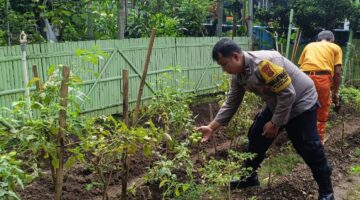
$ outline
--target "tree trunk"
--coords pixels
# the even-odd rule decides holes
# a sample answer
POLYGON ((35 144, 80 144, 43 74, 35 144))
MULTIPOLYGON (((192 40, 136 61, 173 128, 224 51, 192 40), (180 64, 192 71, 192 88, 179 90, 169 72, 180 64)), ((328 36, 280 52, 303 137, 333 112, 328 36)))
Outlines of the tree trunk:
POLYGON ((157 12, 161 12, 161 0, 157 0, 157 7, 156 5, 157 9, 156 7, 157 11, 157 12))
MULTIPOLYGON (((92 13, 89 12, 87 18, 87 37, 89 40, 93 40, 94 38, 94 19, 92 13)), ((90 1, 89 3, 89 7, 91 7, 92 2, 90 1)))
POLYGON ((118 39, 124 39, 125 31, 125 13, 125 0, 118 0, 118 14, 117 18, 118 34, 118 39))
POLYGON ((232 37, 236 37, 237 33, 237 17, 238 19, 237 15, 238 16, 234 11, 233 14, 233 25, 232 30, 233 28, 232 33, 232 37))
POLYGON ((217 18, 218 16, 216 31, 216 36, 220 36, 219 37, 222 35, 222 31, 223 17, 223 0, 218 0, 217 7, 217 18))
POLYGON ((6 17, 7 35, 7 38, 8 46, 11 46, 11 39, 10 35, 11 35, 10 31, 9 16, 8 9, 9 11, 9 5, 8 0, 5 0, 6 17))

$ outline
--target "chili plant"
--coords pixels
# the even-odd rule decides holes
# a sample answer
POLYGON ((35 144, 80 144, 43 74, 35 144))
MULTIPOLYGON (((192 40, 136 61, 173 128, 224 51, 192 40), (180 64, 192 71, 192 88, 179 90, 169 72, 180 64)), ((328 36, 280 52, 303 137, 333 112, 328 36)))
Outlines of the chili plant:
POLYGON ((3 199, 16 199, 20 200, 20 198, 18 194, 17 193, 18 189, 24 189, 24 185, 32 179, 32 176, 28 175, 26 172, 21 169, 22 165, 22 162, 16 158, 16 152, 14 151, 7 153, 0 150, 0 180, 1 178, 0 187, 0 198, 3 199))
POLYGON ((190 186, 195 184, 193 176, 193 163, 191 159, 191 155, 189 149, 185 146, 188 144, 182 143, 183 144, 176 145, 174 149, 175 154, 173 159, 169 159, 164 155, 159 155, 160 159, 154 163, 152 168, 149 168, 147 175, 144 178, 146 183, 159 184, 159 187, 163 189, 163 199, 175 198, 180 196, 189 189, 190 186), (184 175, 182 178, 178 175, 184 175))
MULTIPOLYGON (((8 132, 1 132, 0 146, 8 151, 15 150, 20 158, 27 157, 24 161, 24 165, 31 167, 43 159, 47 159, 52 170, 52 177, 55 179, 54 169, 59 167, 59 160, 56 154, 56 138, 60 127, 58 122, 59 118, 60 103, 59 90, 62 77, 60 73, 62 66, 51 66, 48 70, 48 78, 43 85, 41 91, 35 91, 30 94, 31 102, 30 111, 25 101, 21 101, 13 102, 12 108, 3 108, 5 114, 0 117, 4 121, 12 127, 8 132), (34 113, 32 118, 27 117, 29 112, 34 113)), ((65 131, 66 134, 65 143, 66 148, 76 144, 76 140, 82 133, 84 119, 80 115, 80 109, 78 100, 83 98, 83 93, 78 89, 81 79, 71 74, 68 84, 70 92, 68 99, 69 105, 67 111, 67 127, 65 131)), ((65 168, 70 168, 80 156, 67 151, 67 156, 65 168)), ((36 82, 32 80, 31 84, 36 82)))
POLYGON ((228 193, 228 198, 231 199, 230 186, 230 182, 235 176, 237 179, 242 178, 249 176, 249 171, 250 173, 251 168, 247 168, 243 167, 239 164, 248 159, 253 159, 255 154, 247 153, 241 153, 229 150, 228 159, 212 159, 202 168, 198 170, 201 174, 202 180, 203 185, 207 187, 208 194, 212 197, 219 197, 219 195, 223 195, 221 188, 227 189, 228 193))
POLYGON ((182 72, 179 66, 175 67, 169 67, 169 72, 164 74, 158 81, 158 86, 159 90, 155 94, 151 103, 147 107, 143 109, 142 118, 151 118, 158 126, 162 127, 167 138, 172 138, 168 140, 170 145, 171 149, 175 146, 176 141, 180 139, 180 138, 183 133, 188 134, 192 132, 194 125, 194 121, 192 117, 192 113, 188 105, 190 104, 193 97, 193 95, 185 92, 185 84, 184 77, 180 75, 182 72), (178 77, 180 78, 173 78, 178 77))
POLYGON ((145 124, 145 127, 140 127, 130 128, 122 121, 115 119, 111 116, 106 117, 104 116, 99 119, 96 123, 89 123, 93 125, 88 126, 88 137, 81 138, 81 145, 79 149, 92 155, 84 158, 86 162, 85 163, 97 173, 99 177, 103 191, 103 200, 108 199, 107 193, 111 178, 115 172, 121 172, 125 175, 125 171, 129 166, 123 166, 127 163, 122 163, 123 154, 127 153, 128 159, 135 154, 137 150, 142 149, 145 156, 149 156, 153 154, 153 149, 161 142, 162 138, 161 130, 155 127, 153 123, 149 122, 145 124))
MULTIPOLYGON (((231 139, 230 147, 231 149, 234 144, 236 147, 236 140, 238 137, 246 134, 250 127, 253 122, 253 119, 256 113, 256 112, 260 111, 261 101, 255 94, 251 93, 246 93, 238 110, 233 117, 229 123, 225 128, 225 132, 229 135, 231 139)), ((222 101, 219 102, 222 103, 225 99, 222 101)))
MULTIPOLYGON (((261 107, 261 101, 259 97, 252 93, 245 93, 242 103, 234 116, 225 129, 225 132, 230 136, 231 140, 230 149, 234 145, 236 138, 245 134, 248 130, 253 122, 253 118, 255 114, 261 107)), ((226 93, 230 87, 230 81, 229 78, 231 77, 225 74, 221 77, 221 81, 218 85, 219 90, 224 91, 225 96, 221 94, 219 104, 222 105, 226 101, 226 93)))

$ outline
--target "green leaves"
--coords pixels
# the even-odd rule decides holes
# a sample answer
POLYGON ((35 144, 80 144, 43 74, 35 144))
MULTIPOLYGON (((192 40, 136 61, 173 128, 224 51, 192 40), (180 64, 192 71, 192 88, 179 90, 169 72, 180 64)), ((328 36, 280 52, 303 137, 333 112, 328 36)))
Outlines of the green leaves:
POLYGON ((356 165, 358 166, 353 166, 350 168, 350 172, 358 174, 360 174, 360 165, 356 165))
POLYGON ((8 153, 4 152, 0 149, 0 181, 1 179, 0 186, 0 198, 3 199, 7 199, 11 198, 20 200, 20 198, 16 193, 17 186, 18 187, 24 190, 24 183, 28 181, 28 179, 25 172, 21 169, 21 165, 24 164, 15 158, 17 157, 14 157, 18 154, 14 151, 12 151, 8 153))
POLYGON ((77 56, 81 58, 83 62, 89 62, 95 65, 99 64, 99 60, 104 60, 104 59, 109 57, 109 54, 104 51, 103 51, 98 48, 100 47, 95 45, 95 46, 92 47, 92 50, 80 49, 76 49, 75 54, 77 56))
POLYGON ((312 37, 318 33, 318 30, 321 30, 322 28, 330 30, 336 28, 337 23, 347 18, 351 15, 351 1, 345 0, 317 0, 319 1, 311 0, 295 0, 291 7, 295 10, 294 15, 295 23, 300 27, 306 37, 312 37), (330 16, 329 13, 333 13, 330 16))

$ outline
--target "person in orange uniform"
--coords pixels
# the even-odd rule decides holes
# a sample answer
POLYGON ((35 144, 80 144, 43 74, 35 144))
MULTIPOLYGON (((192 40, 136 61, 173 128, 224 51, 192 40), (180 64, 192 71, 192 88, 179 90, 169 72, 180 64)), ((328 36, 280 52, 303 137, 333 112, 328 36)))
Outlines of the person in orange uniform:
POLYGON ((331 99, 336 106, 339 102, 339 97, 338 93, 339 87, 341 81, 342 65, 342 50, 338 45, 334 43, 334 34, 328 30, 323 30, 318 35, 318 40, 307 45, 304 49, 299 60, 300 69, 305 73, 314 81, 318 95, 318 100, 321 106, 318 108, 317 119, 318 120, 317 127, 320 138, 323 144, 326 140, 326 123, 328 119, 329 108, 331 104, 331 99), (332 98, 329 97, 332 93, 332 98))

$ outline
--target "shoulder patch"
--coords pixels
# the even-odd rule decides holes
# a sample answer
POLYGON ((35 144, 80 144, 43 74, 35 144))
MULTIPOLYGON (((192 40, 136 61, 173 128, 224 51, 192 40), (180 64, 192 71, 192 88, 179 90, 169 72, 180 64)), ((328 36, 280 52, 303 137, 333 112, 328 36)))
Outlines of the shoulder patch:
POLYGON ((261 75, 265 80, 266 84, 276 93, 281 91, 287 87, 291 82, 291 78, 283 68, 273 63, 268 60, 263 60, 258 66, 259 71, 261 75))

